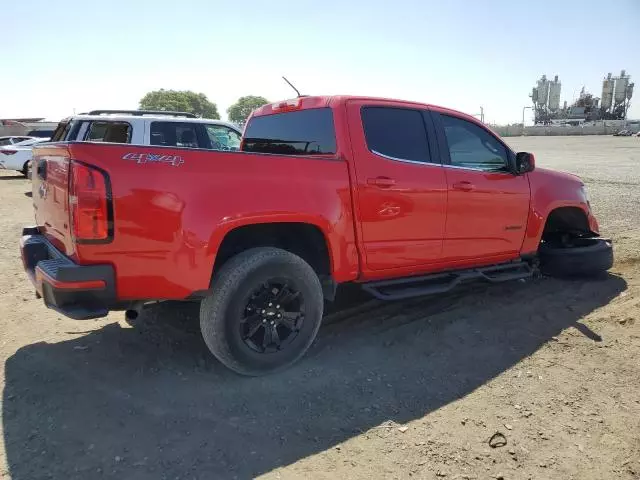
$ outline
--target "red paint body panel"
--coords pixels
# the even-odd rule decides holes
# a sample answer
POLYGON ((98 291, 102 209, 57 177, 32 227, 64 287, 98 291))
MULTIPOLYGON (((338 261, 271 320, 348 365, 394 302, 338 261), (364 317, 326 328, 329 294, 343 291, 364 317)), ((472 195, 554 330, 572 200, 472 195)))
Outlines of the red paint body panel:
MULTIPOLYGON (((37 224, 54 245, 80 265, 111 264, 115 268, 118 300, 181 299, 208 288, 218 248, 229 231, 242 226, 265 223, 300 222, 317 226, 324 235, 329 251, 332 276, 337 283, 417 275, 429 272, 493 264, 510 260, 537 250, 547 216, 556 207, 577 206, 587 213, 592 231, 597 232, 597 223, 591 214, 576 177, 540 169, 525 175, 463 171, 437 164, 413 165, 380 157, 367 149, 359 109, 364 105, 383 105, 449 112, 445 109, 409 102, 353 97, 305 97, 283 107, 263 106, 253 116, 281 113, 277 108, 294 109, 329 107, 333 109, 337 151, 334 156, 290 156, 85 142, 52 144, 34 148, 34 164, 46 159, 47 179, 43 182, 34 172, 33 195, 37 224), (70 233, 68 183, 70 158, 97 167, 107 173, 111 184, 113 211, 113 240, 103 244, 74 243, 70 233), (137 161, 148 153, 181 157, 182 162, 137 161), (472 184, 472 189, 458 189, 460 183, 472 184), (393 179, 391 184, 378 179, 393 179)), ((476 119, 454 112, 465 119, 476 119)))
POLYGON ((581 191, 582 182, 578 177, 571 174, 540 168, 528 174, 531 187, 531 206, 526 233, 521 250, 523 254, 527 254, 536 252, 542 236, 546 219, 553 210, 562 207, 577 207, 584 211, 587 216, 590 228, 592 232, 599 234, 599 225, 592 213, 588 204, 581 191))
MULTIPOLYGON (((218 247, 227 233, 237 227, 256 223, 295 222, 309 223, 320 228, 328 241, 332 271, 336 281, 343 282, 356 279, 358 272, 347 164, 343 161, 332 159, 317 159, 232 152, 214 152, 180 149, 155 149, 166 155, 179 155, 185 163, 177 167, 161 162, 139 163, 121 158, 126 154, 155 151, 152 147, 106 144, 77 143, 65 145, 53 145, 38 151, 37 156, 51 158, 64 155, 100 167, 111 177, 115 225, 113 242, 105 244, 77 244, 73 258, 80 264, 110 263, 115 267, 118 299, 179 299, 208 288, 218 247)), ((57 246, 70 244, 70 236, 48 228, 44 232, 57 246)), ((62 213, 62 206, 49 205, 38 223, 42 224, 45 216, 62 213)), ((34 203, 39 204, 39 195, 34 186, 34 203)), ((71 248, 65 247, 64 252, 70 254, 71 248)))
POLYGON ((498 256, 505 258, 517 258, 520 254, 520 250, 527 226, 530 197, 529 183, 526 176, 516 176, 506 173, 495 173, 447 168, 446 173, 448 188, 448 197, 446 231, 443 248, 443 258, 451 261, 498 256), (465 190, 456 189, 456 184, 464 184, 465 190))
POLYGON ((355 210, 359 228, 362 248, 366 260, 363 266, 363 277, 378 276, 373 272, 408 267, 413 268, 441 260, 446 217, 447 191, 445 172, 441 165, 431 164, 422 164, 394 161, 371 152, 367 147, 360 115, 362 106, 387 106, 387 102, 379 101, 353 100, 348 103, 347 108, 354 167, 353 187, 356 206, 355 210))

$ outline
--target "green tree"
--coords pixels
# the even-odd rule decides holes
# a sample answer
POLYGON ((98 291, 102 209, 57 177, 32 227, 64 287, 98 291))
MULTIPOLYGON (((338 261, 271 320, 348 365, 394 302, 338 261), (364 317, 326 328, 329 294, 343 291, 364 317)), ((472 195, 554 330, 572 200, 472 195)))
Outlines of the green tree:
POLYGON ((160 110, 189 112, 205 118, 216 119, 220 118, 216 104, 209 101, 205 94, 186 90, 181 91, 160 89, 146 94, 139 102, 139 108, 145 110, 160 110))
POLYGON ((243 96, 238 99, 236 103, 229 107, 227 111, 229 120, 240 125, 244 124, 252 111, 270 102, 266 98, 259 96, 243 96))

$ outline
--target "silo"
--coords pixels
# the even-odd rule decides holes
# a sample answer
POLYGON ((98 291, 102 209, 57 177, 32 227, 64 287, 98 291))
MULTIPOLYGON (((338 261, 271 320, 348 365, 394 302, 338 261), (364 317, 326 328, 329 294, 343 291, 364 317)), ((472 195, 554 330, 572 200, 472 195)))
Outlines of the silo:
POLYGON ((625 71, 622 70, 620 77, 616 79, 614 93, 614 100, 616 104, 623 103, 626 99, 626 95, 630 77, 625 75, 625 71))
POLYGON ((561 83, 558 79, 558 77, 556 74, 554 81, 549 82, 549 93, 548 106, 551 111, 558 110, 560 105, 561 83))
POLYGON ((601 104, 601 108, 607 111, 611 108, 613 100, 614 85, 615 81, 611 78, 612 76, 610 72, 607 77, 603 81, 602 87, 601 104))
POLYGON ((550 82, 546 79, 546 75, 543 75, 540 80, 537 81, 538 103, 543 106, 547 105, 548 99, 549 84, 550 82))
POLYGON ((635 83, 630 83, 627 88, 626 97, 627 100, 631 100, 633 94, 634 84, 635 83))

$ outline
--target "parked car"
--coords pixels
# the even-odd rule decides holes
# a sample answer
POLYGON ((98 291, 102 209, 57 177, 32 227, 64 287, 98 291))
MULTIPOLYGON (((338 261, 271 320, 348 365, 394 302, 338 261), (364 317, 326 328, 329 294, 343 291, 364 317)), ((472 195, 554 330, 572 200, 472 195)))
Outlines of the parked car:
POLYGON ((198 148, 210 150, 239 150, 242 131, 235 125, 224 121, 198 118, 193 114, 181 112, 128 110, 95 110, 86 114, 78 115, 62 120, 52 135, 52 141, 85 141, 186 148, 198 148))
POLYGON ((613 136, 632 136, 633 134, 633 132, 629 130, 621 130, 613 134, 613 136))
POLYGON ((3 136, 1 137, 0 138, 0 147, 4 146, 8 146, 20 143, 31 139, 35 137, 25 136, 3 136))
POLYGON ((32 137, 47 138, 48 138, 52 137, 54 130, 50 129, 33 129, 26 134, 32 137))
POLYGON ((49 138, 32 138, 9 146, 0 147, 0 169, 15 170, 22 173, 23 175, 28 176, 28 166, 32 156, 32 150, 35 145, 49 141, 49 138))
MULTIPOLYGON (((180 131, 194 130, 197 146, 171 126, 149 125, 154 145, 128 144, 137 131, 131 118, 121 120, 114 145, 93 141, 46 143, 35 148, 33 186, 36 226, 25 228, 20 244, 25 270, 46 306, 74 319, 98 318, 120 309, 133 319, 146 302, 162 300, 201 301, 200 327, 207 346, 222 363, 241 374, 258 375, 278 370, 298 360, 311 345, 321 324, 324 302, 333 300, 338 285, 353 281, 382 301, 443 292, 472 279, 496 282, 529 278, 540 269, 547 275, 591 276, 607 270, 613 263, 612 243, 602 238, 582 181, 574 175, 536 168, 533 153, 514 152, 497 135, 471 116, 445 108, 412 102, 360 97, 305 97, 263 106, 253 113, 246 125, 240 151, 210 151, 213 142, 204 124, 180 119, 180 131)), ((62 123, 57 131, 94 132, 97 119, 72 118, 62 123)))

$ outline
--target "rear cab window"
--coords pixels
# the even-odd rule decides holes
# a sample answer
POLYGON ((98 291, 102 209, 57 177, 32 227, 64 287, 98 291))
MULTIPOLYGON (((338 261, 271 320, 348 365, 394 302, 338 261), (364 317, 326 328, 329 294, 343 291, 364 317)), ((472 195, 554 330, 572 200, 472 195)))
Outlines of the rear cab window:
POLYGON ((245 129, 242 150, 248 152, 287 155, 332 155, 336 153, 336 140, 332 108, 325 107, 258 116, 250 119, 245 129))

